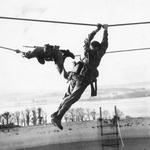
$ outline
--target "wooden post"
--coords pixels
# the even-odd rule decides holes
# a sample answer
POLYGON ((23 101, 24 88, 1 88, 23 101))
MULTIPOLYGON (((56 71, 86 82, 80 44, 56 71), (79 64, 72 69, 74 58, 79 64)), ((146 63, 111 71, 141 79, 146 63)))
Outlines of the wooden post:
POLYGON ((115 120, 116 124, 115 122, 116 126, 116 134, 117 132, 116 137, 117 141, 118 149, 119 150, 119 137, 118 132, 119 134, 118 129, 118 115, 116 106, 115 105, 115 110, 116 122, 115 120))
POLYGON ((103 128, 102 130, 103 126, 102 119, 103 121, 102 116, 102 110, 100 106, 100 121, 101 133, 101 137, 103 134, 103 128))

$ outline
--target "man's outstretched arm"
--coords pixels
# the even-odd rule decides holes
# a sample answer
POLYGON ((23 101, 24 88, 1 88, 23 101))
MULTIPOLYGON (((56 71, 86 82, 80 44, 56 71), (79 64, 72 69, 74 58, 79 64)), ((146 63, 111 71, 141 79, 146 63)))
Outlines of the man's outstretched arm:
POLYGON ((41 64, 45 64, 45 61, 43 57, 44 49, 44 47, 40 47, 36 48, 32 51, 25 52, 23 55, 23 57, 30 59, 33 58, 37 58, 38 62, 41 64))
POLYGON ((101 29, 102 25, 100 24, 98 24, 97 27, 97 29, 91 32, 88 36, 89 37, 85 39, 84 44, 84 49, 85 51, 89 50, 90 46, 90 44, 92 40, 98 31, 101 29))
POLYGON ((106 24, 102 26, 104 29, 103 38, 101 44, 101 49, 103 49, 105 54, 107 47, 108 49, 108 25, 106 24))

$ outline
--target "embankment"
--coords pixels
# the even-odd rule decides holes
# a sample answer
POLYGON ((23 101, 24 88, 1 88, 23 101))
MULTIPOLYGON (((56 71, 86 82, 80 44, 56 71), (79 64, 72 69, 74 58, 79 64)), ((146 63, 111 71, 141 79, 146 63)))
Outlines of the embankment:
MULTIPOLYGON (((87 122, 83 122, 63 124, 64 128, 63 132, 57 129, 57 128, 52 125, 38 126, 34 126, 17 128, 6 130, 1 130, 0 133, 0 150, 55 150, 77 150, 75 149, 82 150, 92 150, 101 149, 101 138, 100 125, 99 121, 89 121, 87 122)), ((147 150, 150 146, 150 125, 147 121, 146 123, 137 125, 127 126, 122 125, 121 128, 121 132, 123 140, 124 140, 125 146, 128 150, 132 149, 133 150, 147 150)), ((108 127, 106 130, 107 132, 112 131, 112 127, 108 127)))

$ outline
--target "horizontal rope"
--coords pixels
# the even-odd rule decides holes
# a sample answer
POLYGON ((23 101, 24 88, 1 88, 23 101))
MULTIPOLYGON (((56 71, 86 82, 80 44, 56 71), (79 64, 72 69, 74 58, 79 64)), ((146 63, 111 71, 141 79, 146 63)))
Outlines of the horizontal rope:
MULTIPOLYGON (((105 53, 109 54, 114 53, 127 52, 137 51, 141 51, 150 50, 150 47, 146 47, 148 48, 143 48, 131 49, 121 50, 113 51, 109 51, 105 53)), ((4 49, 12 51, 16 51, 19 49, 14 49, 2 46, 0 46, 1 49, 4 49)), ((74 55, 77 57, 81 57, 81 55, 74 55)), ((35 48, 33 47, 35 46, 31 47, 31 48, 35 48)))
POLYGON ((139 51, 150 50, 150 46, 149 48, 143 48, 131 49, 121 50, 113 51, 105 52, 109 54, 111 53, 115 53, 126 52, 139 51))
POLYGON ((97 26, 97 24, 93 24, 83 23, 67 22, 62 21, 58 21, 44 20, 35 19, 21 18, 7 17, 1 17, 0 15, 0 19, 16 20, 25 21, 39 22, 51 23, 64 24, 78 25, 91 26, 97 26))
MULTIPOLYGON (((91 26, 97 26, 97 24, 82 23, 71 22, 57 21, 48 20, 36 19, 23 18, 11 17, 6 17, 0 16, 0 19, 15 20, 25 21, 40 22, 50 23, 61 24, 65 24, 76 25, 91 26)), ((129 23, 117 24, 111 24, 107 26, 109 27, 124 26, 131 25, 135 25, 146 24, 150 24, 150 22, 137 22, 133 23, 129 23)))
POLYGON ((130 23, 116 24, 111 24, 107 26, 109 27, 122 26, 136 25, 146 24, 150 24, 150 22, 136 22, 134 23, 130 23))

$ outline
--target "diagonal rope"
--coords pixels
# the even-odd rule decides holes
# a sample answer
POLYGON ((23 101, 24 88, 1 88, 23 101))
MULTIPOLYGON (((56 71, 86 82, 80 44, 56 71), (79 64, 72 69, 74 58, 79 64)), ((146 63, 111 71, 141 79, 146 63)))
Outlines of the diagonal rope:
MULTIPOLYGON (((15 20, 26 21, 39 22, 48 23, 63 24, 77 25, 92 26, 97 26, 97 24, 82 23, 72 22, 58 21, 49 20, 37 19, 25 18, 11 17, 0 16, 0 19, 15 20)), ((111 24, 107 26, 109 27, 124 26, 131 25, 135 25, 146 24, 150 24, 150 21, 146 22, 140 22, 130 23, 116 24, 111 24)))
POLYGON ((0 46, 1 49, 5 49, 11 51, 16 51, 16 49, 8 48, 9 47, 0 46))
POLYGON ((121 141, 122 149, 124 149, 125 145, 123 141, 123 139, 121 133, 119 122, 117 120, 117 125, 119 136, 121 141))
POLYGON ((2 46, 0 46, 0 49, 3 49, 16 52, 17 53, 22 53, 23 54, 25 52, 18 50, 20 49, 14 49, 2 46))

